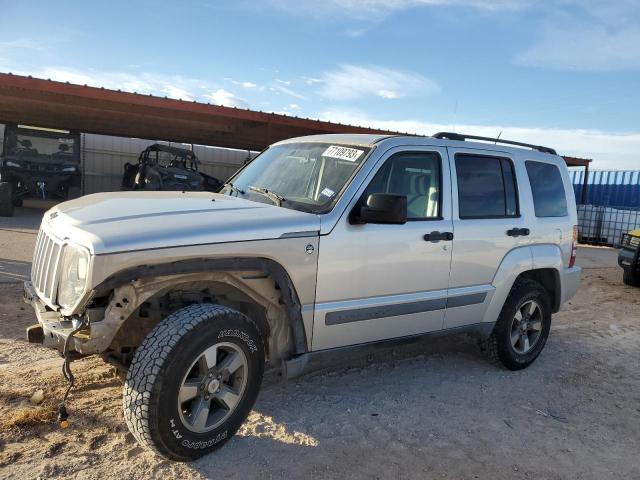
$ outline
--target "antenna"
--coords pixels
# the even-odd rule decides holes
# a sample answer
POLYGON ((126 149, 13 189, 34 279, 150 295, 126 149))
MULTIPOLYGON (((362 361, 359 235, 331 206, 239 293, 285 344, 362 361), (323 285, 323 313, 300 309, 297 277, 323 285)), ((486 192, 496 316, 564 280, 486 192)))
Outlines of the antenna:
POLYGON ((501 136, 502 132, 501 130, 495 140, 494 145, 497 144, 497 143, 501 136))

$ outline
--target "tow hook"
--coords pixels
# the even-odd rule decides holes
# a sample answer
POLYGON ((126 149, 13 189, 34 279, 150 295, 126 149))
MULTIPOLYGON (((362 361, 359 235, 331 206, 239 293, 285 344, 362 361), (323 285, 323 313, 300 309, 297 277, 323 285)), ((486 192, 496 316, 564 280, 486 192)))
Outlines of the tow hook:
POLYGON ((68 385, 62 401, 59 406, 58 411, 58 422, 60 427, 64 429, 68 428, 70 424, 68 418, 70 417, 66 407, 66 403, 71 390, 73 389, 75 382, 75 378, 71 371, 70 364, 73 360, 77 358, 72 356, 72 352, 70 352, 70 342, 74 335, 87 326, 86 320, 84 320, 78 327, 71 331, 65 340, 63 352, 64 361, 62 371, 68 385))

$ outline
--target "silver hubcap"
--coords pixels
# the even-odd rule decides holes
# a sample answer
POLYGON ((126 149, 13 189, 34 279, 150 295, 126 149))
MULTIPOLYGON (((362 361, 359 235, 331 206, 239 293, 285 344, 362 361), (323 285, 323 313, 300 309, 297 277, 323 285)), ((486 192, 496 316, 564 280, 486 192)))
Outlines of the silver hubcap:
POLYGON ((542 328, 542 311, 538 303, 532 300, 529 300, 521 305, 518 309, 513 319, 511 329, 511 344, 516 353, 520 354, 524 354, 530 351, 536 344, 541 336, 542 328))
POLYGON ((193 432, 202 433, 215 429, 229 417, 241 399, 247 383, 248 362, 244 352, 236 345, 224 342, 213 345, 200 354, 188 370, 183 379, 179 392, 178 404, 179 416, 184 426, 193 432))

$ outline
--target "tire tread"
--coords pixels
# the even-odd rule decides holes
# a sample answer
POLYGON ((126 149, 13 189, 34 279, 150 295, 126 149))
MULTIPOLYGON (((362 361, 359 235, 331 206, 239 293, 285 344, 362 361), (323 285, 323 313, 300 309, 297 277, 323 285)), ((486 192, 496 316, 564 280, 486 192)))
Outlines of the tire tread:
MULTIPOLYGON (((144 447, 164 457, 168 456, 166 452, 160 451, 157 444, 152 435, 149 415, 152 389, 161 370, 173 348, 185 334, 203 322, 227 315, 240 313, 235 310, 221 305, 207 304, 193 304, 171 314, 158 324, 149 334, 137 349, 126 377, 123 395, 123 409, 125 421, 129 429, 137 441, 144 447)), ((249 318, 244 317, 249 323, 254 324, 249 318)))

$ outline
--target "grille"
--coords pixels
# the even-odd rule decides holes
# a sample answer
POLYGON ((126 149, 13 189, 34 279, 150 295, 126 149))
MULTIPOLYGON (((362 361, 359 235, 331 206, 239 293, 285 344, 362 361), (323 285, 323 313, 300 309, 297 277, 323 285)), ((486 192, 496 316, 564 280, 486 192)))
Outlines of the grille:
POLYGON ((33 286, 41 299, 45 301, 49 306, 53 306, 55 299, 57 286, 58 266, 61 260, 62 242, 48 235, 45 231, 41 229, 37 238, 32 265, 31 278, 33 286))

